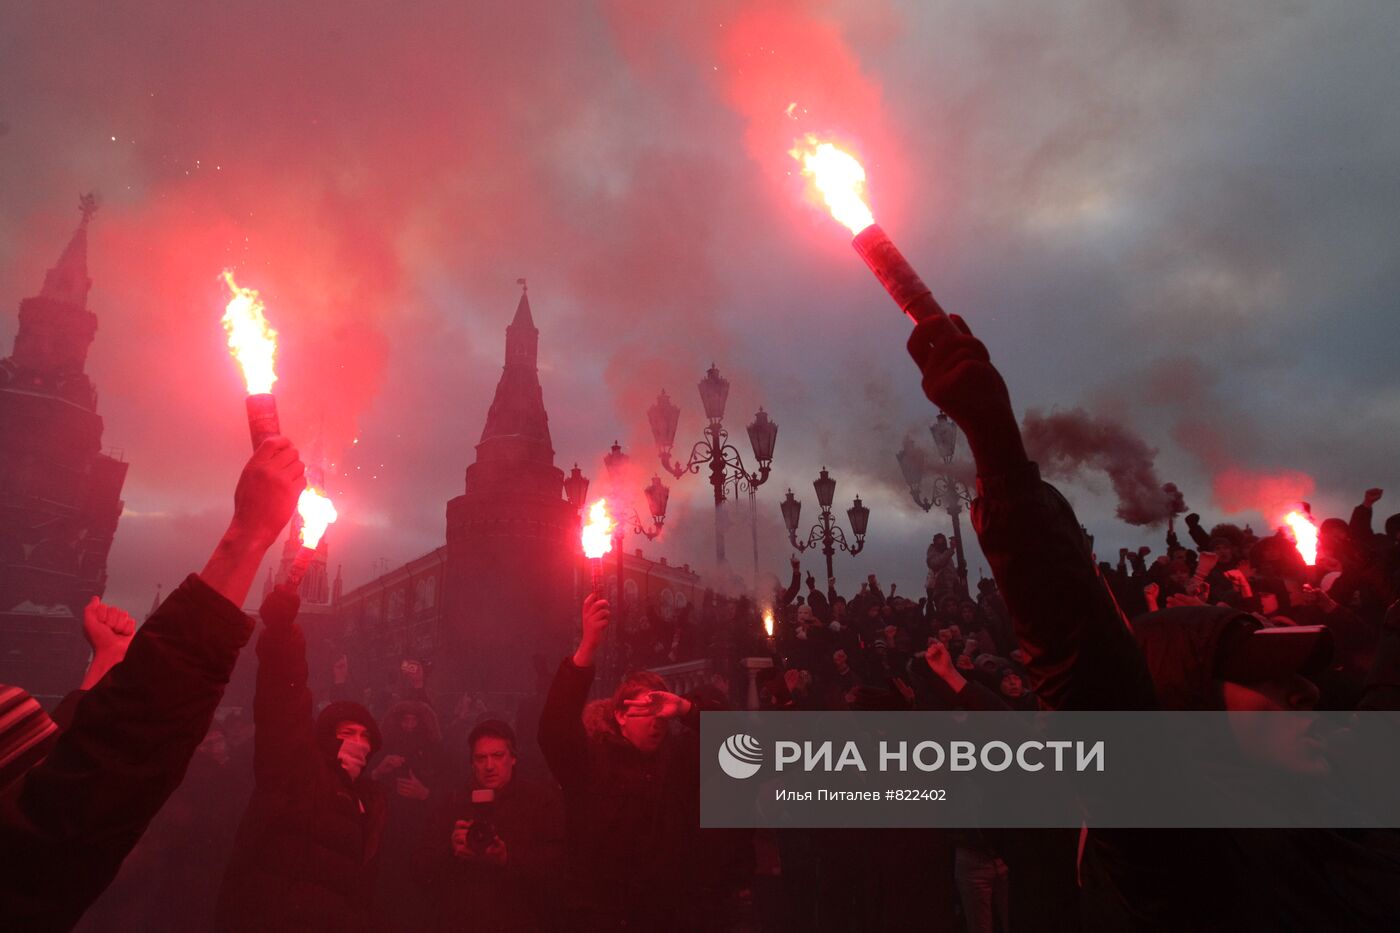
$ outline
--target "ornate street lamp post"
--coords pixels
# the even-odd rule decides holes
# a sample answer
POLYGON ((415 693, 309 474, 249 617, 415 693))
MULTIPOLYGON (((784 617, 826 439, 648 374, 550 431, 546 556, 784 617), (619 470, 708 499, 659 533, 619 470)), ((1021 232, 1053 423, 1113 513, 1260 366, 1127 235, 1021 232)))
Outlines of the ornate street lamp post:
POLYGON ((838 546, 853 556, 863 550, 870 512, 856 496, 852 507, 846 511, 855 541, 853 545, 848 542, 843 531, 836 523, 831 511, 836 482, 824 467, 813 484, 821 510, 818 522, 811 529, 805 543, 797 539, 801 505, 789 488, 780 506, 791 543, 800 553, 821 543, 825 558, 828 581, 833 577, 833 557, 838 546))
POLYGON ((755 573, 757 570, 757 547, 756 514, 752 509, 755 492, 769 477, 778 428, 761 407, 747 429, 757 469, 754 473, 747 469, 737 448, 728 443, 728 433, 722 424, 730 383, 720 376, 718 369, 712 364, 698 386, 707 422, 701 440, 695 443, 686 464, 673 462, 672 457, 680 411, 663 390, 648 411, 648 418, 663 468, 678 479, 689 473, 697 473, 708 464, 715 505, 715 540, 717 561, 722 565, 726 562, 721 507, 727 497, 727 489, 733 486, 734 496, 746 491, 750 498, 753 532, 755 573))
POLYGON ((575 463, 569 475, 564 481, 564 489, 567 500, 575 510, 581 514, 586 502, 587 492, 591 482, 582 473, 577 463, 575 463))
MULTIPOLYGON (((967 486, 946 473, 935 474, 931 484, 933 494, 927 499, 922 494, 922 484, 927 465, 922 451, 909 443, 895 455, 914 502, 927 512, 936 505, 944 508, 952 522, 958 573, 966 594, 968 573, 960 523, 960 516, 965 504, 970 506, 973 497, 967 486)), ((957 427, 941 410, 934 424, 929 426, 935 445, 946 467, 951 464, 956 452, 957 427)))

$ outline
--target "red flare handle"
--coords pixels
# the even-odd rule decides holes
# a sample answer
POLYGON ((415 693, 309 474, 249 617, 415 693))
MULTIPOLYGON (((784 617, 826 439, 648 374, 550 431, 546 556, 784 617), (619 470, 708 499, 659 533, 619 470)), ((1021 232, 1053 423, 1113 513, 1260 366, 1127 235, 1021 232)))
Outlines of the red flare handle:
POLYGON ((871 224, 854 237, 852 245, 902 311, 915 323, 934 317, 947 318, 946 314, 928 288, 889 237, 878 224, 871 224))
POLYGON ((257 450, 263 440, 281 433, 275 397, 271 393, 249 394, 246 399, 247 415, 253 449, 257 450))
POLYGON ((315 553, 312 549, 302 546, 289 567, 286 582, 293 589, 297 588, 304 577, 315 553))

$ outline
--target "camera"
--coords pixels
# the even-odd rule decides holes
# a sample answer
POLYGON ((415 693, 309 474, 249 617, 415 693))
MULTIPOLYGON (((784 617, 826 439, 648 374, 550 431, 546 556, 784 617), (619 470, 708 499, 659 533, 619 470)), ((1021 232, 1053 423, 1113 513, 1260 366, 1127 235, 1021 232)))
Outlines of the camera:
POLYGON ((480 853, 485 851, 497 836, 494 824, 487 820, 479 818, 474 821, 467 831, 466 842, 467 848, 474 852, 480 853))
POLYGON ((469 850, 478 853, 484 852, 498 835, 491 818, 494 802, 494 791, 487 789, 472 790, 471 796, 474 813, 474 819, 467 833, 466 843, 469 850))

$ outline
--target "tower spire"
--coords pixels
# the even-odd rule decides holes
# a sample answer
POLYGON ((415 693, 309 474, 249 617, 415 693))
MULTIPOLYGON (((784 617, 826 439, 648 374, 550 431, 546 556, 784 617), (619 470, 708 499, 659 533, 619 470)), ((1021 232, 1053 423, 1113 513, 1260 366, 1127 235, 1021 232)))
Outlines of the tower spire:
POLYGON ((86 308, 87 296, 92 284, 87 274, 87 227, 97 208, 95 195, 90 193, 80 196, 79 206, 82 219, 55 266, 47 271, 40 296, 80 310, 86 308))
POLYGON ((519 328, 523 330, 535 331, 537 334, 537 329, 534 324, 528 298, 528 287, 525 278, 519 278, 516 283, 522 286, 522 293, 514 317, 509 328, 519 328))
POLYGON ((523 278, 518 280, 523 289, 514 317, 507 328, 504 366, 477 450, 479 460, 526 460, 553 466, 553 452, 539 379, 537 358, 539 331, 535 326, 523 278))

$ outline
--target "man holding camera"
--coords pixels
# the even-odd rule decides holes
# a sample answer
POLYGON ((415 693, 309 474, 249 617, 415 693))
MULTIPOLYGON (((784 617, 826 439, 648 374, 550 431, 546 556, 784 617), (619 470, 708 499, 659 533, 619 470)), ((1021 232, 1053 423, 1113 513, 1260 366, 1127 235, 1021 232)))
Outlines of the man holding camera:
POLYGON ((465 930, 522 933, 550 929, 551 909, 558 901, 550 889, 562 869, 564 824, 562 804, 553 789, 517 776, 517 741, 511 726, 497 719, 477 724, 468 738, 471 760, 471 785, 448 795, 434 812, 416 862, 432 903, 433 929, 442 933, 465 930))

